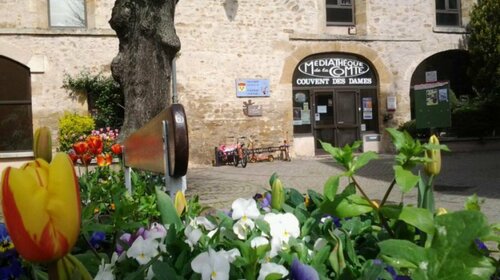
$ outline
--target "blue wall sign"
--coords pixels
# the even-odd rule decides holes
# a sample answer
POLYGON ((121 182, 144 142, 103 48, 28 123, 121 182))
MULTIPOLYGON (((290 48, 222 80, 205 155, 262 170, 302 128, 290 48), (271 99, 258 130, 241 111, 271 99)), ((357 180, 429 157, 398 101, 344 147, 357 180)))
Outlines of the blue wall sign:
POLYGON ((236 79, 235 83, 236 85, 236 97, 270 97, 270 88, 268 79, 236 79))

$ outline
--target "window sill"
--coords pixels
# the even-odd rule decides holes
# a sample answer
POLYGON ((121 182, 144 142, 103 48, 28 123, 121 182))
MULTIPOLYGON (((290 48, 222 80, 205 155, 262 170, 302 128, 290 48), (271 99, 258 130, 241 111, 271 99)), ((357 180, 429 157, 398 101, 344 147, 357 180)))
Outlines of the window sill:
POLYGON ((444 33, 461 34, 466 34, 467 32, 465 27, 455 26, 434 26, 433 28, 433 32, 436 33, 444 33))
POLYGON ((111 29, 99 29, 77 28, 71 28, 54 27, 45 29, 23 28, 0 28, 0 35, 24 35, 47 36, 85 36, 108 37, 115 37, 116 35, 115 31, 111 29))
POLYGON ((23 158, 32 158, 34 157, 34 153, 31 151, 20 151, 18 152, 0 152, 0 159, 6 159, 23 158))

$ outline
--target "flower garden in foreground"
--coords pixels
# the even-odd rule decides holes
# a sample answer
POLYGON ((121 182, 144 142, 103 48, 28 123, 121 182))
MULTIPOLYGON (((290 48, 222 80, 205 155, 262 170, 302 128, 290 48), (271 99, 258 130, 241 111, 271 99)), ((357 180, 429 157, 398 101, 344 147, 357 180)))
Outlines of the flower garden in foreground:
POLYGON ((311 190, 304 194, 283 186, 277 174, 270 178, 268 191, 250 198, 239 198, 233 202, 231 209, 214 209, 200 204, 197 197, 187 200, 181 192, 170 197, 163 189, 161 176, 138 171, 132 172, 133 190, 129 193, 124 186, 124 176, 121 168, 111 168, 110 163, 121 154, 120 146, 98 133, 76 143, 69 154, 35 153, 42 156, 20 168, 7 168, 2 175, 2 204, 6 224, 0 224, 0 279, 291 279, 499 279, 498 245, 500 224, 490 224, 481 212, 477 198, 468 198, 463 211, 448 212, 434 204, 432 181, 440 172, 440 152, 447 149, 434 137, 424 145, 404 132, 388 129, 398 153, 394 165, 394 178, 381 202, 368 197, 356 180, 356 172, 378 156, 372 152, 356 153, 359 143, 339 149, 323 142, 323 147, 345 170, 344 174, 327 179, 322 194, 311 190), (396 187, 406 192, 418 187, 418 205, 391 204, 387 200, 389 193, 396 187), (348 178, 348 186, 340 186, 341 177, 348 178), (96 160, 97 167, 89 169, 88 164, 96 160))

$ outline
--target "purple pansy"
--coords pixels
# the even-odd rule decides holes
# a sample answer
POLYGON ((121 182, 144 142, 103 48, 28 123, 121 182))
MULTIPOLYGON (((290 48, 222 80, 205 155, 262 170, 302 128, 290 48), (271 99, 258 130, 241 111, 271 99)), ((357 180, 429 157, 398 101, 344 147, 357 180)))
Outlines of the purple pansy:
POLYGON ((294 258, 290 269, 290 273, 291 279, 296 280, 318 280, 320 279, 318 274, 316 270, 312 267, 308 265, 302 263, 296 258, 294 258))

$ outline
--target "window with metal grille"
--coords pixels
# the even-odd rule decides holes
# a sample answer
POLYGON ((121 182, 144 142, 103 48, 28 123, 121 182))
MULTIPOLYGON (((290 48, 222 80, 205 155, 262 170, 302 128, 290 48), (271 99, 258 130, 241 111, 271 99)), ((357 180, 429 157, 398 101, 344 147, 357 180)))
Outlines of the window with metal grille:
POLYGON ((49 0, 49 23, 50 27, 78 27, 76 28, 86 27, 86 9, 85 0, 49 0))
POLYGON ((460 4, 460 0, 436 0, 436 26, 461 26, 460 4))
POLYGON ((25 66, 13 60, 0 56, 0 143, 0 153, 5 152, 31 151, 33 139, 31 97, 31 87, 30 70, 25 66))
POLYGON ((328 26, 333 26, 338 25, 336 26, 355 25, 354 14, 354 5, 353 0, 326 0, 326 22, 328 26))

